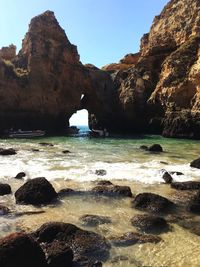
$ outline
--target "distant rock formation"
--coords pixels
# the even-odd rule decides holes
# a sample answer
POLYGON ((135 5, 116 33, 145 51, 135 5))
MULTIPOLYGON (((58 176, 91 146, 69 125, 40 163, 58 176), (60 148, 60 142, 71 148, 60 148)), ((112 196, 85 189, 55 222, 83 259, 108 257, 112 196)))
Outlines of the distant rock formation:
POLYGON ((164 8, 160 15, 155 17, 150 32, 142 37, 141 42, 140 52, 136 54, 128 54, 118 63, 105 66, 101 70, 90 64, 84 66, 80 61, 76 46, 70 43, 64 31, 59 25, 52 11, 48 11, 32 19, 18 55, 15 56, 16 46, 0 49, 0 132, 10 128, 35 129, 43 129, 50 133, 59 133, 64 131, 68 125, 70 116, 78 110, 85 108, 89 111, 89 127, 105 127, 110 132, 139 133, 157 133, 169 137, 200 138, 200 0, 171 0, 164 8))
POLYGON ((0 50, 0 58, 6 60, 13 60, 16 56, 16 46, 12 44, 7 47, 2 47, 0 50))

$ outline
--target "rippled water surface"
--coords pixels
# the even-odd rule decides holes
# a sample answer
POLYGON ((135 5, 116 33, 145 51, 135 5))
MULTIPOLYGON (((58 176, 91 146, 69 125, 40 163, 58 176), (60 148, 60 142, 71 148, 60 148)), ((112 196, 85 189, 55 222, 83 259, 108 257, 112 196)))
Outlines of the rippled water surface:
MULTIPOLYGON (((104 179, 109 180, 116 184, 130 186, 134 195, 141 192, 154 192, 167 197, 175 201, 177 192, 162 182, 162 168, 171 171, 179 171, 185 174, 181 176, 173 175, 174 180, 178 181, 195 180, 200 180, 200 170, 189 167, 189 163, 200 156, 200 141, 168 139, 156 136, 145 136, 123 139, 119 138, 93 139, 86 137, 56 137, 33 140, 0 140, 0 147, 14 147, 17 151, 17 155, 0 157, 0 182, 8 182, 12 187, 14 193, 24 182, 12 178, 19 172, 24 171, 27 175, 27 179, 42 176, 50 180, 57 191, 67 187, 75 189, 88 190, 94 186, 96 180, 104 179), (163 145, 164 152, 160 154, 151 154, 138 148, 142 145, 149 145, 156 143, 163 145), (97 176, 94 171, 98 169, 104 169, 108 173, 104 176, 97 176), (55 145, 50 147, 42 146, 38 142, 49 142, 55 145), (68 150, 71 152, 64 155, 63 150, 68 150), (33 149, 40 149, 35 153, 33 149)), ((14 213, 22 211, 44 211, 44 213, 32 215, 0 217, 0 236, 18 230, 34 230, 46 221, 62 221, 72 223, 84 228, 79 219, 84 214, 106 215, 111 217, 113 223, 87 229, 100 233, 106 237, 122 234, 129 231, 136 231, 130 222, 131 217, 140 212, 131 208, 131 199, 112 199, 104 197, 96 198, 89 196, 76 196, 63 198, 59 204, 38 208, 30 206, 21 206, 15 205, 14 195, 0 197, 0 203, 10 207, 14 213)), ((128 267, 133 266, 200 266, 200 236, 194 234, 175 224, 171 224, 171 231, 161 235, 163 241, 157 244, 138 244, 124 248, 112 248, 110 260, 105 263, 105 267, 118 266, 128 267)), ((192 220, 200 221, 200 216, 193 216, 192 220)))

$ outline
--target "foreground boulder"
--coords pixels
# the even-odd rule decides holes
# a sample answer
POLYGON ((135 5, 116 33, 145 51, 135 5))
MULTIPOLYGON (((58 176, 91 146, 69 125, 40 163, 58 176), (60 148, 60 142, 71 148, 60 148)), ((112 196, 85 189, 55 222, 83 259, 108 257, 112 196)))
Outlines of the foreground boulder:
POLYGON ((55 241, 51 243, 44 246, 44 250, 46 255, 46 259, 49 267, 69 267, 73 266, 73 253, 72 249, 63 242, 55 240, 55 241))
POLYGON ((86 214, 88 215, 83 215, 80 219, 80 220, 84 226, 89 226, 93 227, 103 224, 107 224, 112 222, 110 217, 106 216, 92 215, 90 215, 86 214))
POLYGON ((120 236, 116 237, 110 237, 109 239, 112 244, 112 245, 121 247, 125 246, 129 246, 133 245, 137 243, 157 243, 162 240, 161 239, 160 237, 152 235, 145 235, 140 233, 134 232, 128 232, 120 236))
POLYGON ((58 196, 53 187, 45 178, 41 177, 37 178, 35 178, 31 180, 30 180, 20 187, 15 193, 16 203, 19 204, 29 204, 36 205, 47 204, 49 203, 58 196))
POLYGON ((196 190, 200 189, 200 181, 188 181, 184 182, 173 182, 171 185, 172 188, 179 190, 196 190))
POLYGON ((11 194, 11 189, 10 185, 6 184, 0 183, 0 196, 7 195, 7 194, 11 194))
POLYGON ((132 225, 136 227, 139 230, 146 233, 154 233, 159 234, 163 232, 165 232, 169 230, 169 227, 165 219, 163 218, 152 215, 148 215, 144 214, 145 215, 138 215, 134 216, 131 220, 132 225))
POLYGON ((17 154, 15 150, 12 148, 6 149, 0 148, 0 155, 5 156, 9 155, 13 155, 17 154))
POLYGON ((196 168, 200 169, 200 158, 199 158, 195 160, 190 163, 190 166, 196 168))
POLYGON ((93 232, 83 230, 79 228, 74 225, 66 223, 54 222, 50 222, 52 223, 47 223, 41 226, 37 231, 32 234, 37 239, 39 243, 48 244, 52 243, 56 240, 63 242, 73 250, 75 260, 76 259, 85 257, 91 260, 97 261, 106 260, 109 256, 110 245, 105 238, 93 232))
POLYGON ((155 213, 167 213, 171 212, 175 205, 175 204, 166 198, 156 194, 150 193, 140 193, 142 194, 138 194, 132 202, 132 207, 134 207, 136 209, 142 210, 155 213))
POLYGON ((12 234, 4 238, 0 239, 0 266, 5 267, 12 267, 16 266, 23 267, 47 267, 45 259, 45 255, 40 246, 36 242, 33 238, 26 234, 18 233, 14 234, 12 234))

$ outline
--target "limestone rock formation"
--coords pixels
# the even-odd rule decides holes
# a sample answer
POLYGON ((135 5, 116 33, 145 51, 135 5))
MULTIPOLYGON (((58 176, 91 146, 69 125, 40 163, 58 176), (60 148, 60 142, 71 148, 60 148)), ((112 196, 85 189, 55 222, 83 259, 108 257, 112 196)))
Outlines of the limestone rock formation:
POLYGON ((80 61, 76 46, 72 45, 56 19, 53 12, 48 11, 32 19, 27 33, 22 43, 22 48, 16 57, 13 53, 15 46, 0 50, 0 133, 9 128, 36 129, 43 129, 50 133, 62 133, 69 124, 69 119, 73 113, 84 108, 88 110, 90 128, 104 127, 110 132, 141 133, 158 133, 170 137, 177 137, 200 138, 200 4, 199 0, 171 0, 164 8, 160 15, 155 17, 149 33, 144 35, 141 40, 141 47, 139 53, 126 55, 119 63, 105 66, 101 70, 90 64, 84 66, 80 61))
MULTIPOLYGON (((154 21, 149 33, 144 35, 141 41, 140 57, 135 65, 127 70, 123 69, 123 65, 118 67, 114 77, 115 86, 118 91, 119 103, 121 107, 121 121, 126 123, 126 128, 130 133, 137 130, 142 132, 163 133, 164 136, 200 138, 200 96, 199 83, 200 71, 199 67, 200 53, 200 4, 198 0, 171 0, 165 7, 159 16, 155 17, 154 21), (137 124, 137 129, 133 126, 137 124)), ((109 67, 103 69, 110 71, 109 67)))

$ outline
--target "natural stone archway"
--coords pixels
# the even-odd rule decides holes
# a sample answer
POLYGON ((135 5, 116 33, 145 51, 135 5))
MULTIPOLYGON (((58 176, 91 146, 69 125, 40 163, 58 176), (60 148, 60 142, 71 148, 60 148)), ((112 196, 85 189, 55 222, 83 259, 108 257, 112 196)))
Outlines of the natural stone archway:
POLYGON ((64 132, 72 114, 81 109, 87 109, 89 113, 89 128, 105 127, 110 132, 145 133, 161 133, 166 136, 200 138, 200 78, 200 65, 199 61, 200 55, 200 7, 199 0, 171 0, 162 11, 160 15, 155 17, 149 34, 145 34, 141 40, 141 48, 139 54, 129 54, 117 64, 107 66, 101 70, 92 65, 83 65, 80 61, 76 46, 70 43, 64 31, 60 26, 52 12, 48 11, 32 19, 27 33, 22 44, 22 48, 17 56, 9 52, 9 60, 5 60, 0 52, 0 133, 9 128, 34 129, 43 129, 50 133, 56 134, 64 132), (81 94, 85 95, 81 100, 81 94))
POLYGON ((0 62, 0 133, 9 128, 34 129, 43 129, 50 133, 60 133, 65 131, 69 120, 73 113, 84 108, 88 110, 91 115, 89 120, 91 125, 94 114, 97 119, 97 125, 103 124, 110 125, 110 119, 114 114, 114 107, 115 101, 114 96, 114 88, 112 80, 109 74, 90 65, 86 66, 82 65, 80 61, 76 46, 72 45, 69 41, 64 31, 59 25, 52 11, 47 11, 31 20, 28 31, 22 43, 22 48, 17 56, 10 61, 6 61, 1 57, 0 62), (84 94, 84 98, 80 99, 82 94, 84 94))

